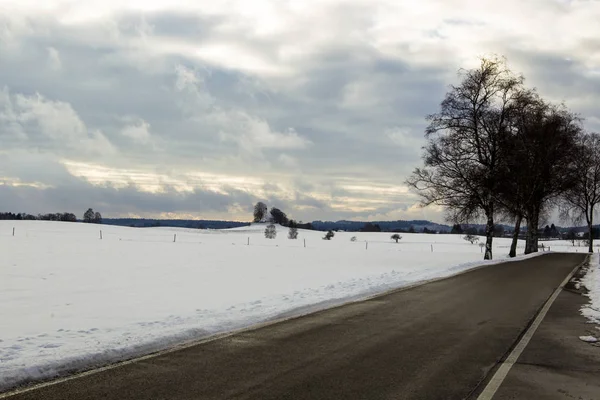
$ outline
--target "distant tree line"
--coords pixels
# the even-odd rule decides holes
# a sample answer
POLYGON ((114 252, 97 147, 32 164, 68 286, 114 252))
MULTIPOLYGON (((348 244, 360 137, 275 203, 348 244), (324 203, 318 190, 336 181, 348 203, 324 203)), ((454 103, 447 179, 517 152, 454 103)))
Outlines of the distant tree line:
POLYGON ((40 220, 51 221, 74 222, 78 221, 74 213, 55 213, 41 214, 35 215, 24 213, 17 213, 8 212, 4 213, 0 213, 0 220, 40 220))
POLYGON ((537 252, 540 222, 551 208, 561 204, 564 216, 586 221, 591 235, 595 207, 600 201, 600 140, 597 134, 585 132, 580 118, 564 106, 545 101, 534 89, 525 87, 523 77, 512 72, 507 66, 505 60, 497 58, 489 59, 483 58, 478 68, 461 71, 462 79, 458 85, 452 86, 441 103, 439 112, 427 116, 429 124, 426 130, 427 143, 423 155, 424 166, 416 168, 406 183, 420 195, 422 206, 434 204, 446 207, 448 220, 458 223, 467 223, 481 218, 485 219, 485 259, 491 259, 493 238, 497 221, 514 222, 513 237, 509 255, 515 256, 522 221, 527 223, 525 253, 537 252))
MULTIPOLYGON (((48 221, 71 222, 77 222, 77 218, 75 214, 66 212, 62 213, 53 213, 33 215, 26 213, 0 212, 0 220, 41 220, 48 221)), ((102 223, 102 217, 99 212, 95 212, 90 208, 84 213, 83 220, 84 222, 93 223, 102 223)))

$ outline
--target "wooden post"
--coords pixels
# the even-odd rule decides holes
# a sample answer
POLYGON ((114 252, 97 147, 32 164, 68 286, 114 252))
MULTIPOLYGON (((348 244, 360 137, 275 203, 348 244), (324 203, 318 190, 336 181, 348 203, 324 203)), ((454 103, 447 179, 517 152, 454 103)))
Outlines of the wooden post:
POLYGON ((304 239, 304 248, 306 248, 306 239, 304 239))
POLYGON ((12 235, 14 238, 15 234, 15 227, 13 227, 12 235))
POLYGON ((248 236, 248 240, 247 244, 249 247, 250 242, 250 238, 248 236))
POLYGON ((368 250, 368 242, 364 242, 366 243, 366 245, 365 249, 368 250))
POLYGON ((176 234, 174 234, 174 238, 173 242, 176 242, 176 234))
POLYGON ((100 239, 102 240, 103 239, 102 234, 102 230, 100 230, 100 239))
POLYGON ((433 246, 431 243, 431 252, 435 251, 433 250, 433 246))

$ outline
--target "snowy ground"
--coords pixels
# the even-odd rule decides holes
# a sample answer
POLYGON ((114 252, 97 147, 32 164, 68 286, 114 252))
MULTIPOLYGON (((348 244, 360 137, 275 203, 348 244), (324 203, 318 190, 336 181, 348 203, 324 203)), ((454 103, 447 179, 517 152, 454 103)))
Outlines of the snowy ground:
MULTIPOLYGON (((590 323, 600 325, 600 253, 595 253, 590 260, 590 266, 586 274, 581 283, 584 286, 589 290, 588 295, 590 299, 590 303, 581 309, 581 313, 588 319, 590 323)), ((593 336, 580 337, 582 340, 594 343, 600 341, 600 327, 598 327, 597 335, 593 336)))
MULTIPOLYGON (((279 228, 275 241, 263 238, 264 225, 225 230, 194 230, 170 228, 135 228, 35 221, 0 221, 0 390, 29 381, 52 377, 63 373, 133 357, 191 339, 248 326, 286 314, 292 315, 329 306, 420 281, 454 274, 482 264, 481 247, 466 242, 458 235, 403 234, 400 243, 393 243, 389 233, 337 233, 331 242, 322 240, 323 232, 300 231, 298 240, 287 240, 287 229, 279 228)), ((495 239, 495 259, 504 259, 510 244, 510 239, 495 239)), ((573 247, 565 242, 552 242, 551 249, 559 251, 585 251, 584 247, 573 247)))

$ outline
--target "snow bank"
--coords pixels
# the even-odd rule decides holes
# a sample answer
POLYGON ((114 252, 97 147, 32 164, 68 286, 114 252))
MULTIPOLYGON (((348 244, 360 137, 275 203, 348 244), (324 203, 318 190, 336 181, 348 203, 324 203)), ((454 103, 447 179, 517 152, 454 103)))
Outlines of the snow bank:
MULTIPOLYGON (((340 232, 330 241, 322 240, 323 232, 300 230, 298 240, 287 240, 287 230, 279 226, 276 240, 263 238, 264 224, 228 230, 202 230, 167 228, 148 228, 142 229, 84 224, 35 221, 0 221, 0 390, 24 383, 122 360, 166 348, 174 344, 248 326, 285 315, 296 315, 430 279, 447 276, 484 264, 480 247, 466 242, 458 235, 403 234, 398 244, 390 239, 390 233, 362 233, 340 232)), ((510 244, 510 239, 495 239, 495 257, 502 261, 510 244)))
POLYGON ((581 312, 591 323, 600 324, 600 253, 594 253, 590 259, 590 265, 588 271, 582 281, 582 283, 589 291, 588 295, 591 303, 582 307, 581 312))

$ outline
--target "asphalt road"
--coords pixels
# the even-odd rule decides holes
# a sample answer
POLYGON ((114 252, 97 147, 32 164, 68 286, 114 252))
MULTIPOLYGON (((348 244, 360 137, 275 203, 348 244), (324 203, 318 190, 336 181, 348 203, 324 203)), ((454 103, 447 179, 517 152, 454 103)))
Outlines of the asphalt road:
POLYGON ((480 269, 448 279, 325 311, 224 338, 13 396, 11 400, 40 399, 48 400, 87 399, 312 399, 463 399, 472 396, 487 375, 511 348, 545 301, 574 267, 583 261, 584 254, 549 254, 523 261, 506 263, 480 269))
POLYGON ((580 309, 591 300, 576 290, 563 290, 556 300, 527 347, 513 366, 506 379, 495 395, 494 400, 532 399, 539 400, 577 399, 582 400, 600 400, 600 345, 583 342, 579 337, 588 335, 597 336, 600 332, 581 315, 580 309))

